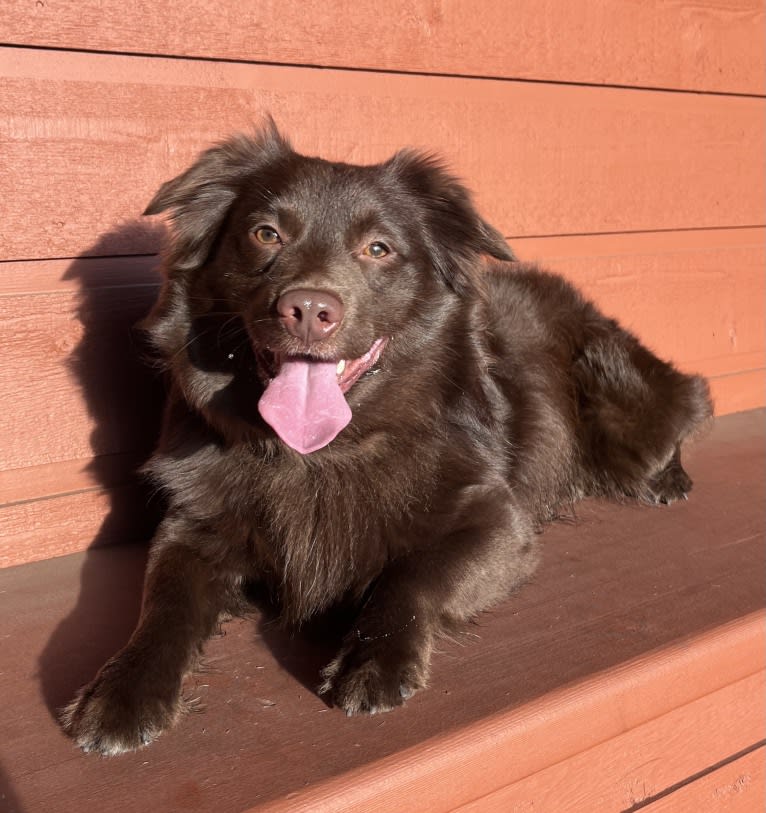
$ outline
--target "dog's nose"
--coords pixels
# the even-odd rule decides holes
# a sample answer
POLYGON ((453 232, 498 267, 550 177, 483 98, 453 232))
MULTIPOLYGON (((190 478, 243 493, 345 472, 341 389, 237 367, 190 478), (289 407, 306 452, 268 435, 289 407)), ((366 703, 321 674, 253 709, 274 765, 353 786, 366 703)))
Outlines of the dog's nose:
POLYGON ((344 314, 343 304, 337 296, 327 291, 304 289, 295 289, 285 293, 278 299, 276 307, 280 319, 288 332, 308 345, 327 337, 335 331, 342 321, 344 314))

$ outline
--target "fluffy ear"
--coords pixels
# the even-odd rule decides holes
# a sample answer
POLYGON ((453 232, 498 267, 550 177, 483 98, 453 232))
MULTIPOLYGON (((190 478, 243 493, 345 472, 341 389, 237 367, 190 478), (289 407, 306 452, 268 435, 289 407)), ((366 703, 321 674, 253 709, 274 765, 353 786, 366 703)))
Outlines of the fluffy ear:
POLYGON ((507 242, 504 236, 494 227, 485 220, 480 218, 479 223, 481 228, 485 233, 485 245, 483 251, 496 259, 514 262, 519 262, 512 248, 507 242))
POLYGON ((478 255, 487 254, 498 259, 514 261, 516 257, 500 233, 478 215, 468 191, 463 184, 448 172, 440 160, 430 155, 404 149, 384 165, 405 187, 419 204, 415 216, 419 214, 429 243, 428 247, 437 271, 456 292, 463 294, 477 287, 478 255))
POLYGON ((267 161, 291 152, 291 147, 278 131, 273 121, 269 118, 263 130, 254 136, 237 135, 205 151, 190 168, 177 177, 163 184, 145 210, 143 215, 153 215, 169 211, 172 228, 172 236, 168 261, 172 268, 183 270, 194 268, 204 263, 228 211, 238 194, 242 180, 255 172, 267 161))

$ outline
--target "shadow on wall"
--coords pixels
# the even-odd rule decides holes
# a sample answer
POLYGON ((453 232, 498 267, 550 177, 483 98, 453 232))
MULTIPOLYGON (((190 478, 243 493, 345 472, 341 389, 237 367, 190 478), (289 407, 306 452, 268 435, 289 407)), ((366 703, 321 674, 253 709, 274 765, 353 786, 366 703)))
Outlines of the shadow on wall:
POLYGON ((82 338, 69 360, 70 369, 80 388, 94 425, 91 440, 94 458, 88 469, 94 482, 105 490, 110 500, 109 510, 85 557, 77 603, 68 616, 59 623, 38 660, 44 700, 53 715, 130 636, 139 612, 146 547, 161 516, 162 504, 136 472, 150 454, 159 432, 163 386, 162 378, 150 362, 149 348, 135 324, 146 315, 157 297, 159 280, 156 255, 108 257, 115 244, 139 249, 160 244, 162 228, 150 223, 133 222, 108 233, 68 267, 64 279, 77 281, 80 289, 77 317, 83 326, 82 338), (104 546, 113 546, 108 555, 104 555, 104 546))

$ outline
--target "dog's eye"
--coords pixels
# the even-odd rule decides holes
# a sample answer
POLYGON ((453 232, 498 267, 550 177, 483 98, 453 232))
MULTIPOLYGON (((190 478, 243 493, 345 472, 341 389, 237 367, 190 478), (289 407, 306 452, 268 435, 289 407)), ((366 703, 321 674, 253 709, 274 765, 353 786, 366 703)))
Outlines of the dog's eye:
POLYGON ((379 241, 377 241, 368 245, 364 250, 364 254, 374 259, 380 259, 386 256, 391 252, 387 245, 379 241))
POLYGON ((274 245, 282 243, 280 236, 276 230, 268 226, 260 226, 252 232, 253 237, 260 243, 266 245, 274 245))

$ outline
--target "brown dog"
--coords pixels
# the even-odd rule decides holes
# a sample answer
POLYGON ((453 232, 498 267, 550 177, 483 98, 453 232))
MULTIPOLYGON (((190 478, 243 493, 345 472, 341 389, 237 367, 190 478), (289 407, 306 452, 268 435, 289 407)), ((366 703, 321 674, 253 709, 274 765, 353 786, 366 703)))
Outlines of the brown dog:
POLYGON ((343 601, 358 610, 341 650, 324 671, 321 691, 349 714, 389 710, 426 685, 435 636, 499 601, 529 576, 536 564, 536 529, 564 505, 589 494, 667 503, 686 495, 692 484, 680 464, 680 443, 712 414, 706 381, 677 372, 586 301, 563 279, 516 262, 502 238, 478 216, 464 187, 431 158, 405 150, 379 166, 355 166, 298 155, 272 126, 254 138, 236 137, 204 153, 190 169, 161 188, 146 213, 170 212, 173 226, 163 294, 147 325, 171 378, 163 437, 147 471, 168 496, 169 510, 152 546, 141 620, 131 640, 62 713, 65 728, 82 748, 112 755, 147 744, 173 723, 183 708, 181 686, 222 614, 244 611, 243 589, 252 582, 265 586, 287 623, 299 624, 343 601))

